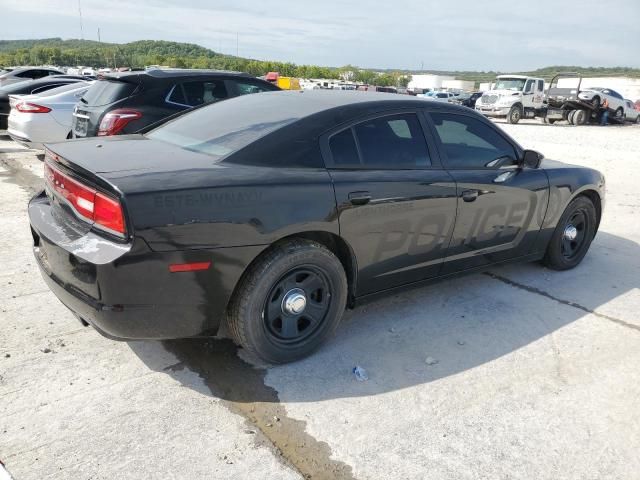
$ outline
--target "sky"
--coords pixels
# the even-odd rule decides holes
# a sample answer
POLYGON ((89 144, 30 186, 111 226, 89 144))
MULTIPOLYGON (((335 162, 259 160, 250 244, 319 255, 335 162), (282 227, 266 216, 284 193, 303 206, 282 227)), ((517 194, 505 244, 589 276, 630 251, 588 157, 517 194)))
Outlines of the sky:
MULTIPOLYGON (((81 0, 83 38, 96 40, 99 27, 102 41, 119 43, 147 39, 195 43, 219 52, 263 60, 273 60, 328 66, 356 65, 363 68, 499 71, 521 71, 555 65, 640 67, 640 0, 595 1, 591 0, 494 0, 452 0, 448 2, 425 0, 398 2, 370 0, 324 0, 309 2, 302 0, 210 0, 81 0)), ((81 38, 78 0, 0 0, 0 39, 21 39, 54 37, 81 38)))

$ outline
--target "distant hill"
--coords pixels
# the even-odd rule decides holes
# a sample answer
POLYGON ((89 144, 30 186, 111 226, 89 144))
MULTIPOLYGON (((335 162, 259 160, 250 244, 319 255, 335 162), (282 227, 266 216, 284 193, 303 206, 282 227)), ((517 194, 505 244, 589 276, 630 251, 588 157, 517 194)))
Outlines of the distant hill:
MULTIPOLYGON (((334 78, 344 74, 353 80, 382 85, 407 85, 407 75, 425 73, 452 75, 461 80, 471 80, 477 83, 492 81, 499 72, 453 71, 426 70, 422 71, 363 69, 350 65, 339 67, 326 67, 251 59, 222 54, 195 44, 165 41, 143 40, 122 44, 99 42, 91 40, 48 38, 23 40, 0 40, 0 65, 37 65, 44 64, 64 66, 81 65, 95 67, 113 66, 142 67, 149 65, 164 65, 181 68, 207 68, 245 71, 254 75, 263 75, 270 71, 279 71, 282 75, 306 78, 334 78)), ((567 66, 550 66, 530 72, 508 72, 529 74, 550 80, 556 73, 569 71, 578 72, 586 76, 624 76, 640 78, 640 69, 621 67, 610 68, 567 66)))

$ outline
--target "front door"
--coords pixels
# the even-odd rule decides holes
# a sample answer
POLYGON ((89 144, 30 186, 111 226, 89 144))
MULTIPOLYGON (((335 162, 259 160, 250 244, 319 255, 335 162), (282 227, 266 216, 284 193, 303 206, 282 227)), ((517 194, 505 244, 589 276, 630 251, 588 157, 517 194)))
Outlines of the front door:
POLYGON ((495 126, 486 120, 475 116, 457 113, 431 112, 430 117, 433 123, 443 163, 456 182, 458 199, 457 220, 442 272, 446 274, 522 256, 530 253, 542 224, 547 207, 549 186, 546 174, 543 170, 518 168, 515 161, 520 154, 519 149, 495 126))
POLYGON ((339 215, 340 234, 350 244, 357 261, 358 273, 356 295, 362 295, 436 276, 440 272, 442 261, 453 230, 456 210, 456 190, 451 177, 437 162, 427 146, 424 128, 426 124, 424 118, 416 112, 401 112, 370 118, 333 134, 326 140, 325 149, 330 174, 333 179, 339 215))

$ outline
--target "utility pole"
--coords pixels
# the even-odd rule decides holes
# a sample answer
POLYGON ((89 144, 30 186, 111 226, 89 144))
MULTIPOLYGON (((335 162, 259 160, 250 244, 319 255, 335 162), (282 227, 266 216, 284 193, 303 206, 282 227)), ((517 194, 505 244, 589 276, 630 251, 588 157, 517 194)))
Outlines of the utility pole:
POLYGON ((97 31, 98 42, 101 42, 100 32, 100 28, 98 26, 97 31))
POLYGON ((81 34, 81 38, 82 40, 84 39, 83 32, 82 12, 81 9, 81 0, 78 0, 78 7, 80 23, 81 34))
POLYGON ((237 31, 236 38, 236 56, 239 57, 239 35, 237 31))

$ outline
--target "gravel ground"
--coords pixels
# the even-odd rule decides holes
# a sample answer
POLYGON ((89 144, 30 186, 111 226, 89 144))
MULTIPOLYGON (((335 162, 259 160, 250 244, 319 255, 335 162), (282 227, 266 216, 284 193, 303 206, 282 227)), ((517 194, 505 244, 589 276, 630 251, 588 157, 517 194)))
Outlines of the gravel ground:
POLYGON ((241 359, 228 341, 113 342, 80 325, 46 288, 33 263, 25 206, 31 191, 40 185, 42 165, 32 153, 0 139, 0 285, 1 322, 0 339, 0 458, 17 480, 49 478, 286 478, 431 479, 633 479, 640 473, 640 319, 637 312, 640 307, 640 194, 633 188, 640 175, 640 127, 574 127, 524 122, 518 125, 500 124, 523 146, 541 151, 546 157, 601 169, 607 177, 608 196, 601 230, 581 266, 569 272, 551 272, 535 264, 508 266, 392 296, 347 313, 336 338, 312 357, 289 366, 253 367, 241 359), (369 381, 358 383, 350 372, 355 364, 367 369, 369 381))

